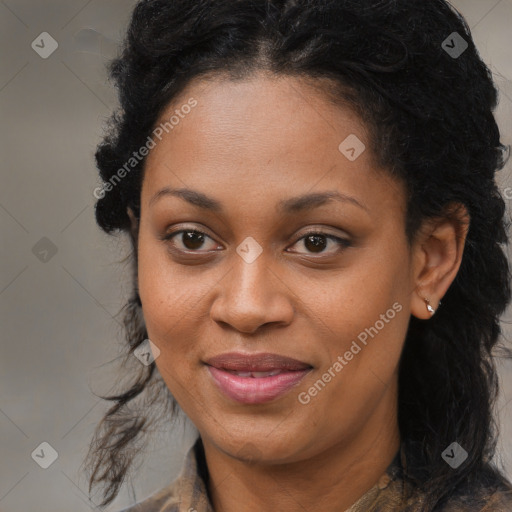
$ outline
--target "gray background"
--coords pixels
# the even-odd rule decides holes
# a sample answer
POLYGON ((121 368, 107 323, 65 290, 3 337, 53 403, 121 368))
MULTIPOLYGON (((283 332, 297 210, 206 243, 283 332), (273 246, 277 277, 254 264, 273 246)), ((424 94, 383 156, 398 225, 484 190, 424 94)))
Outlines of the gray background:
MULTIPOLYGON (((129 268, 118 262, 129 252, 125 237, 108 237, 95 225, 93 189, 99 184, 92 156, 102 133, 102 125, 116 103, 115 93, 106 80, 105 63, 116 54, 116 43, 121 39, 135 1, 119 0, 0 0, 0 113, 2 121, 0 137, 1 163, 0 222, 2 237, 0 248, 0 320, 1 324, 0 395, 0 512, 77 512, 95 509, 94 501, 88 501, 86 479, 79 470, 94 428, 106 407, 93 393, 108 394, 115 381, 118 357, 123 340, 119 313, 128 292, 129 268), (30 456, 42 442, 48 442, 58 453, 58 459, 47 469, 40 468, 30 456), (42 59, 30 45, 43 32, 49 32, 60 46, 48 59, 42 59), (45 255, 34 248, 38 244, 51 252, 45 255)), ((512 144, 512 0, 459 0, 452 2, 467 18, 482 57, 490 65, 501 92, 497 116, 505 144, 512 144)), ((169 427, 155 436, 133 483, 137 501, 175 479, 195 432, 185 419, 174 430, 169 427)), ((512 477, 512 365, 501 363, 503 386, 498 408, 502 432, 500 447, 508 474, 512 477)), ((499 175, 500 185, 512 199, 512 160, 499 175)), ((130 486, 126 486, 108 511, 116 511, 131 503, 130 486)), ((503 319, 506 339, 512 339, 510 308, 503 319)))

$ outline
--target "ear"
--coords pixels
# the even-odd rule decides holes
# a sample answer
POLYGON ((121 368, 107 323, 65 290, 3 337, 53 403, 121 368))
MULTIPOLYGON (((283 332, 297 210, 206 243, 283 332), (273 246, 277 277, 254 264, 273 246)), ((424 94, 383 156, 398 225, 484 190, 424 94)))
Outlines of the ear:
POLYGON ((139 221, 136 217, 133 211, 130 207, 127 207, 127 213, 130 219, 131 223, 130 230, 134 241, 137 241, 138 237, 139 225, 139 221))
POLYGON ((434 311, 438 308, 440 302, 455 278, 461 264, 466 239, 470 223, 470 216, 465 206, 459 203, 455 203, 448 206, 443 215, 434 219, 427 219, 421 227, 414 243, 413 248, 414 268, 413 266, 415 288, 411 298, 411 314, 420 319, 429 319, 434 314, 427 309, 427 303, 424 299, 428 300, 434 311))

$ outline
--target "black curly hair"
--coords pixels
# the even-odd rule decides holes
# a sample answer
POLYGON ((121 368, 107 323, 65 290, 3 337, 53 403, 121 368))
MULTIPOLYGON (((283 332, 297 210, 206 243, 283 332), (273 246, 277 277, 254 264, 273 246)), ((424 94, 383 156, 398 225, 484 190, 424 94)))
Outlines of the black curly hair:
MULTIPOLYGON (((496 485, 506 479, 490 462, 496 448, 498 429, 493 415, 499 385, 495 363, 498 347, 506 358, 512 354, 502 343, 500 319, 510 300, 511 273, 503 247, 508 243, 505 202, 495 182, 495 172, 503 168, 508 156, 493 114, 498 98, 491 72, 478 55, 466 20, 445 0, 142 0, 135 6, 122 52, 110 65, 110 73, 119 91, 120 107, 111 117, 109 130, 95 152, 102 180, 112 185, 101 192, 95 211, 97 223, 105 232, 126 231, 132 240, 133 294, 123 311, 127 343, 125 365, 133 351, 147 338, 137 289, 136 234, 131 231, 128 207, 139 217, 144 158, 121 180, 111 181, 136 150, 145 144, 163 110, 195 79, 222 74, 239 81, 259 70, 307 79, 319 84, 331 100, 350 105, 369 128, 372 152, 378 164, 404 183, 407 191, 406 236, 410 244, 424 219, 449 215, 446 206, 453 203, 465 204, 471 219, 460 269, 435 316, 427 322, 411 317, 399 368, 399 428, 408 463, 406 478, 413 488, 427 493, 423 511, 439 511, 457 489, 496 485), (455 439, 469 454, 466 462, 454 472, 440 456, 455 439), (456 32, 467 44, 467 49, 458 56, 448 53, 445 42, 456 32)), ((132 380, 120 394, 102 398, 115 402, 98 425, 87 458, 90 471, 89 490, 101 483, 105 506, 115 498, 153 421, 158 402, 175 413, 176 405, 153 363, 129 374, 132 380), (145 407, 134 407, 142 399, 145 407)))

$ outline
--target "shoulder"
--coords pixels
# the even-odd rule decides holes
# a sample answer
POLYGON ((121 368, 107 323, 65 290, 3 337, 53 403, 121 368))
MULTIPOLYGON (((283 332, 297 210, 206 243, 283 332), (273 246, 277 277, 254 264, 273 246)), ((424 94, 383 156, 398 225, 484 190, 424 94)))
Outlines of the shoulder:
POLYGON ((174 488, 175 484, 173 484, 155 492, 145 499, 133 505, 123 509, 117 512, 179 512, 179 502, 174 488))
POLYGON ((512 512, 512 491, 505 492, 499 491, 493 491, 495 492, 460 496, 451 499, 440 509, 443 512, 512 512))
POLYGON ((154 493, 145 499, 119 512, 177 512, 182 511, 213 512, 209 499, 206 484, 208 475, 201 438, 199 437, 194 444, 188 451, 179 476, 169 485, 154 493))
POLYGON ((441 509, 444 512, 512 512, 512 483, 491 466, 487 466, 480 474, 477 481, 470 485, 466 484, 460 488, 455 492, 441 509))

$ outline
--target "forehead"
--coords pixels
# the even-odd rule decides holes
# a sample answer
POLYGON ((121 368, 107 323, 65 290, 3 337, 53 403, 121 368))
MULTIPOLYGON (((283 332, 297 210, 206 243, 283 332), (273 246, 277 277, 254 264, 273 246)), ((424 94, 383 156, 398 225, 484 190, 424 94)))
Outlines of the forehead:
POLYGON ((193 157, 204 150, 226 155, 233 159, 237 157, 232 148, 242 145, 244 152, 238 158, 242 158, 255 151, 261 157, 261 149, 266 149, 266 154, 287 153, 289 158, 318 158, 315 148, 319 147, 336 152, 341 141, 351 134, 357 134, 361 140, 367 138, 366 126, 350 108, 335 106, 326 94, 308 80, 290 76, 276 76, 261 72, 247 78, 234 81, 222 75, 193 82, 165 109, 157 124, 163 124, 173 117, 176 124, 172 127, 173 137, 164 137, 169 147, 194 143, 195 150, 193 157), (187 103, 193 97, 198 103, 188 114, 184 113, 187 103))
POLYGON ((234 194, 241 200, 248 197, 258 197, 277 202, 286 196, 331 189, 354 196, 383 195, 383 187, 397 186, 388 175, 375 168, 366 126, 352 109, 334 104, 320 89, 299 78, 260 73, 246 79, 234 81, 223 77, 193 82, 165 110, 156 126, 167 126, 146 160, 143 194, 147 200, 164 187, 185 187, 224 196, 234 194), (173 117, 172 128, 167 122, 173 117))

